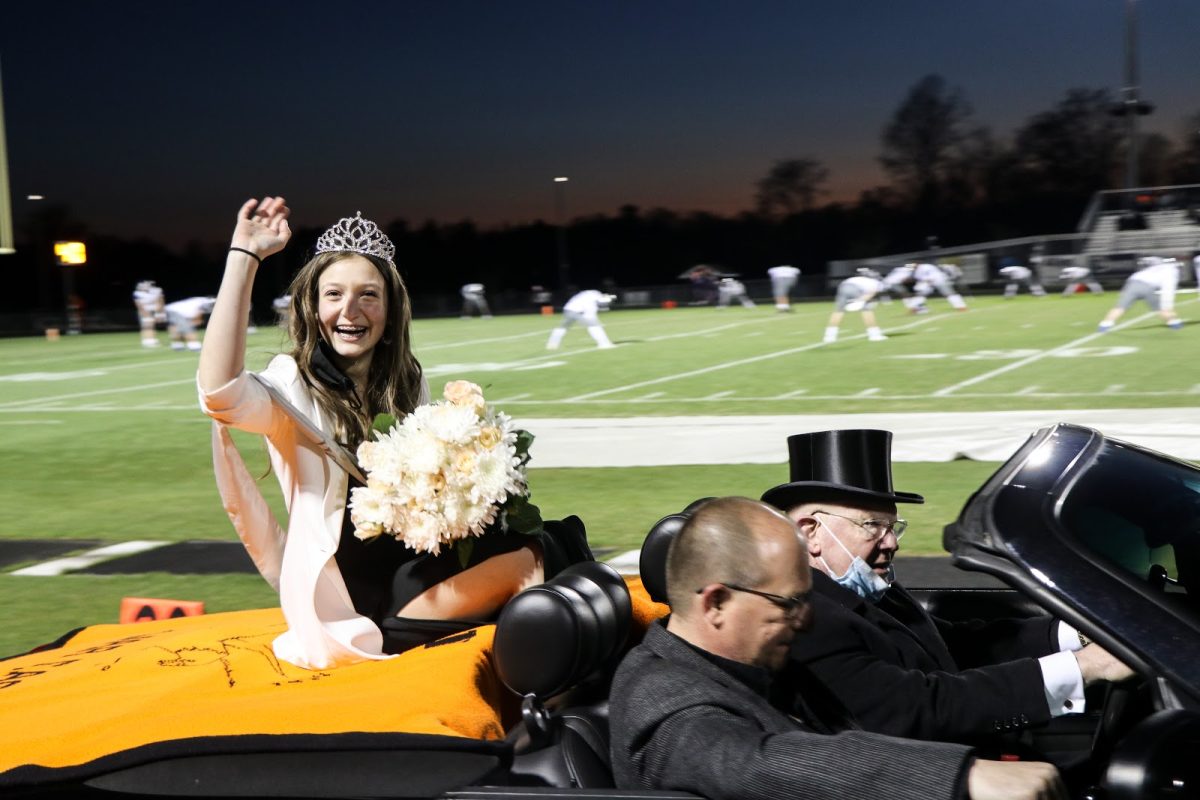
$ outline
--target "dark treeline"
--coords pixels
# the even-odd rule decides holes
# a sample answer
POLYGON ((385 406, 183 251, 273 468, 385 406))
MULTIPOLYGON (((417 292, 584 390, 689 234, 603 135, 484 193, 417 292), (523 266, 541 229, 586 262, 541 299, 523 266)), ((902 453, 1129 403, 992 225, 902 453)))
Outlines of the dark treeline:
MULTIPOLYGON (((758 182, 755 207, 733 216, 623 206, 609 214, 574 218, 566 228, 570 284, 577 287, 670 284, 687 267, 706 262, 750 278, 761 278, 769 266, 789 262, 809 275, 822 273, 828 261, 921 249, 932 235, 944 246, 1073 230, 1090 196, 1097 190, 1122 187, 1128 146, 1125 121, 1112 113, 1115 98, 1109 90, 1071 89, 1055 106, 1030 118, 1003 141, 976 123, 964 93, 931 74, 913 85, 883 129, 878 159, 890 181, 847 203, 824 202, 829 172, 815 156, 795 156, 776 160, 758 182)), ((91 309, 131 307, 130 293, 138 279, 155 279, 170 298, 215 294, 223 270, 225 242, 192 242, 177 252, 151 241, 119 240, 88 229, 65 208, 50 206, 32 216, 18 233, 18 255, 5 257, 8 290, 0 302, 4 311, 28 310, 31 296, 41 309, 61 309, 66 289, 51 252, 54 240, 80 238, 89 244, 89 265, 72 273, 74 291, 91 309)), ((470 222, 411 224, 399 219, 384 225, 397 247, 397 259, 420 311, 438 310, 431 297, 452 297, 464 282, 485 282, 490 292, 526 292, 534 284, 560 291, 556 226, 543 222, 482 229, 470 222)), ((1139 185, 1200 183, 1200 112, 1183 119, 1177 140, 1153 132, 1138 137, 1139 185)), ((300 229, 286 252, 266 261, 256 282, 254 303, 263 315, 311 250, 320 230, 300 229)))

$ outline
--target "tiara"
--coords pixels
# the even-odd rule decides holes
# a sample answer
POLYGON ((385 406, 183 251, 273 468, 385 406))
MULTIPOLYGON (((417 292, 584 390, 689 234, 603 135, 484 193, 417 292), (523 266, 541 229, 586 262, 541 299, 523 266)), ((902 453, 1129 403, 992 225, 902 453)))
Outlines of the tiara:
POLYGON ((342 218, 322 234, 317 241, 314 253, 337 252, 350 252, 383 258, 394 265, 395 246, 373 221, 363 219, 359 210, 354 218, 342 218))

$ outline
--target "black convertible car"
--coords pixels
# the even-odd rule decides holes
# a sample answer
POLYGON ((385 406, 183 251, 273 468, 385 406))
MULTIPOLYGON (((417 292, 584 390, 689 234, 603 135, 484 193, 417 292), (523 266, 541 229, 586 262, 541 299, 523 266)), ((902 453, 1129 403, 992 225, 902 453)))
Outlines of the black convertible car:
MULTIPOLYGON (((956 522, 946 527, 944 542, 957 567, 994 574, 1043 611, 1065 619, 1136 669, 1138 680, 1109 685, 1084 719, 1059 718, 1035 739, 1036 748, 1061 762, 1064 754, 1081 768, 1068 773, 1079 795, 1097 798, 1200 798, 1200 532, 1200 468, 1108 437, 1097 431, 1067 424, 1040 430, 971 497, 956 522)), ((931 603, 953 602, 953 596, 930 598, 931 603)))
MULTIPOLYGON (((1061 766, 1075 797, 1094 799, 1200 797, 1200 483, 1200 468, 1105 436, 1095 430, 1064 424, 1038 431, 970 498, 957 520, 946 528, 944 542, 957 567, 998 576, 1010 588, 914 591, 935 612, 948 618, 1047 613, 1062 617, 1135 668, 1137 680, 1089 688, 1089 713, 1057 718, 1044 728, 1023 734, 1025 747, 1061 766)), ((605 565, 593 562, 575 566, 547 584, 529 590, 509 603, 496 626, 493 659, 497 676, 522 699, 521 718, 503 742, 409 734, 341 736, 333 748, 319 738, 296 737, 247 741, 235 748, 178 752, 93 764, 63 782, 0 775, 0 787, 8 796, 182 796, 560 798, 688 797, 679 793, 614 790, 607 766, 606 682, 627 643, 633 608, 625 582, 605 565)), ((668 540, 660 523, 643 547, 642 576, 653 597, 668 540)))

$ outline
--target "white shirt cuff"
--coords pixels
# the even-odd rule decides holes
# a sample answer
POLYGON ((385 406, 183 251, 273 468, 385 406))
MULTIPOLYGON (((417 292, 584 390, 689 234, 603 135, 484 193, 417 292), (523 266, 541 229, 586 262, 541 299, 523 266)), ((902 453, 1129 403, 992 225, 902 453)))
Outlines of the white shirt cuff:
POLYGON ((1076 651, 1082 649, 1082 643, 1077 629, 1065 622, 1060 620, 1058 624, 1057 632, 1058 646, 1059 651, 1076 651))
POLYGON ((1071 713, 1082 713, 1085 709, 1085 702, 1083 677, 1073 652, 1065 651, 1041 657, 1038 661, 1042 674, 1045 697, 1052 717, 1056 717, 1071 713))

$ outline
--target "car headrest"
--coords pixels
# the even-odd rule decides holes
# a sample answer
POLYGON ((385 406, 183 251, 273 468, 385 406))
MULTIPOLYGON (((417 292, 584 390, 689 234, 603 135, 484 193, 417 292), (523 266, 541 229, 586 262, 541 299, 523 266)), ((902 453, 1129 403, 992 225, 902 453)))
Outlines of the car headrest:
POLYGON ((612 661, 620 652, 631 626, 632 604, 623 579, 615 570, 603 563, 591 561, 572 565, 549 581, 521 592, 506 604, 497 621, 493 652, 496 668, 502 682, 517 694, 548 698, 572 688, 612 661))
POLYGON ((639 573, 644 587, 653 601, 667 604, 666 579, 666 563, 670 543, 696 508, 713 498, 703 497, 692 502, 679 513, 667 515, 654 524, 647 535, 641 549, 639 561, 639 573))
POLYGON ((667 603, 666 581, 666 563, 670 544, 689 517, 684 514, 671 514, 662 518, 652 526, 643 543, 639 559, 639 573, 644 587, 652 600, 662 603, 667 603))

